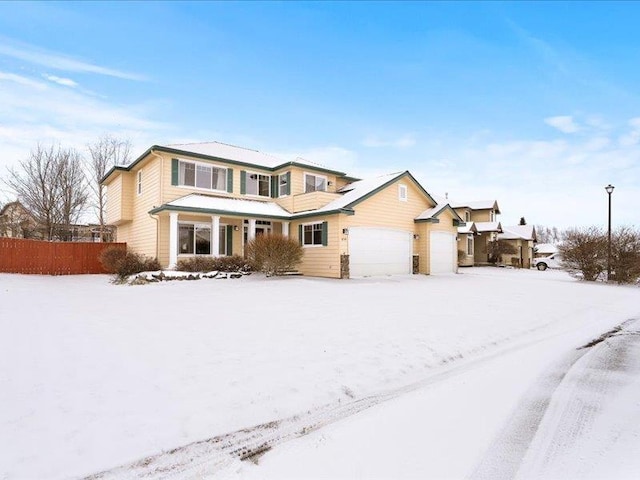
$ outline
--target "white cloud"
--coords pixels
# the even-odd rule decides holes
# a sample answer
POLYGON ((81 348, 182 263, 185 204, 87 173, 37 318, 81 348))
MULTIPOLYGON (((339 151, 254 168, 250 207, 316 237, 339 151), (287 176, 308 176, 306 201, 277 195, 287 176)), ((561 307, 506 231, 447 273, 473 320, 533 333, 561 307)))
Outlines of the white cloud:
POLYGON ((555 128, 564 133, 574 133, 579 132, 580 128, 575 122, 572 116, 555 116, 553 117, 549 117, 544 119, 545 123, 555 128))
POLYGON ((378 148, 382 147, 403 148, 409 148, 415 146, 416 142, 415 138, 412 135, 406 134, 396 139, 381 139, 376 136, 368 136, 362 141, 362 145, 366 147, 378 148))
POLYGON ((0 37, 0 55, 24 61, 33 64, 62 71, 85 73, 91 73, 129 80, 141 81, 145 81, 146 77, 139 74, 117 70, 87 62, 62 54, 45 50, 38 47, 19 42, 14 41, 5 37, 0 37))
POLYGON ((0 177, 5 170, 4 166, 10 166, 27 157, 30 151, 39 143, 55 143, 84 150, 87 143, 93 141, 106 132, 117 136, 130 138, 137 147, 145 148, 155 142, 153 137, 168 130, 168 125, 152 120, 152 110, 146 105, 117 105, 75 88, 69 88, 58 82, 49 82, 7 72, 0 72, 0 145, 2 145, 2 155, 0 159, 0 177))
POLYGON ((77 82, 73 80, 68 78, 64 78, 53 75, 45 74, 41 75, 46 79, 50 81, 58 84, 61 85, 74 88, 78 86, 77 82))

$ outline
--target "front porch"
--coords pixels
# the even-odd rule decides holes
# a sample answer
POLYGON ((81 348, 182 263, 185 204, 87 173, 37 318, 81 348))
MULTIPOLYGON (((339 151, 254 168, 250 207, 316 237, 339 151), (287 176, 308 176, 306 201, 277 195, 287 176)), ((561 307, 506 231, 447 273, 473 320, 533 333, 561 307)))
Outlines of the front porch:
POLYGON ((288 237, 290 228, 290 222, 285 220, 264 218, 215 215, 198 215, 186 212, 171 211, 161 217, 158 234, 159 243, 165 247, 159 249, 159 259, 162 265, 166 265, 170 269, 175 269, 179 260, 197 256, 225 256, 238 255, 243 256, 245 245, 257 236, 268 234, 281 234, 288 237))

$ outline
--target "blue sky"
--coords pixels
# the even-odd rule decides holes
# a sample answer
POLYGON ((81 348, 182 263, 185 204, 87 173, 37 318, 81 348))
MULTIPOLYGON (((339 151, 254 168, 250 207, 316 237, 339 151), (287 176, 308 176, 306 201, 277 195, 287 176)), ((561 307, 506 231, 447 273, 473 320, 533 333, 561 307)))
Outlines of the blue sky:
MULTIPOLYGON (((40 3, 4 2, 0 4, 0 173, 26 156, 38 142, 53 142, 81 149, 104 132, 132 139, 137 154, 153 144, 218 140, 288 157, 301 156, 360 177, 410 169, 430 193, 458 200, 498 199, 503 224, 515 224, 522 215, 531 223, 559 226, 606 224, 606 184, 614 183, 614 224, 640 225, 640 106, 640 33, 640 3, 552 2, 353 3, 161 2, 40 3)), ((0 186, 0 199, 10 200, 10 192, 0 186)))

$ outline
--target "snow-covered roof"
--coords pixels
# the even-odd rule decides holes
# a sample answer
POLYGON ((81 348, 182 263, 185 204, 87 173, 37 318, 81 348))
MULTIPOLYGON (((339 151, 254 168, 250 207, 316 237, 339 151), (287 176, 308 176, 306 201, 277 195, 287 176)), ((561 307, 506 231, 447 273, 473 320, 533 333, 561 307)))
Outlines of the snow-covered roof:
POLYGON ((495 232, 502 232, 502 228, 500 222, 474 222, 478 233, 495 232))
POLYGON ((472 210, 494 209, 498 213, 500 213, 498 205, 496 200, 483 200, 479 201, 463 202, 451 201, 449 202, 452 208, 468 208, 472 210))
POLYGON ((434 207, 424 211, 415 218, 415 220, 427 220, 432 218, 436 218, 440 213, 448 208, 455 217, 454 219, 459 221, 461 220, 455 212, 448 203, 443 204, 438 204, 434 207))
POLYGON ((246 163, 271 168, 279 166, 289 162, 294 162, 324 169, 330 169, 327 167, 299 157, 285 159, 266 153, 260 151, 214 141, 210 142, 165 145, 164 147, 183 151, 189 153, 193 153, 246 163))
POLYGON ((278 217, 289 218, 291 214, 275 202, 271 202, 208 196, 199 194, 190 194, 165 204, 165 209, 170 209, 173 207, 204 210, 221 211, 251 216, 278 217))
POLYGON ((347 185, 338 190, 338 193, 344 193, 341 197, 334 200, 320 209, 314 211, 319 213, 327 211, 338 210, 344 208, 386 184, 405 174, 407 172, 398 172, 363 180, 360 180, 347 185))
POLYGON ((458 233, 461 234, 468 234, 477 233, 477 229, 475 225, 475 222, 465 222, 467 223, 463 226, 459 226, 458 229, 458 233))
POLYGON ((543 244, 538 244, 535 249, 536 252, 542 254, 552 254, 557 252, 558 248, 554 244, 546 243, 541 243, 543 244))
POLYGON ((500 239, 512 239, 535 240, 535 231, 533 225, 515 225, 513 226, 509 226, 503 227, 503 233, 499 234, 498 237, 500 239))

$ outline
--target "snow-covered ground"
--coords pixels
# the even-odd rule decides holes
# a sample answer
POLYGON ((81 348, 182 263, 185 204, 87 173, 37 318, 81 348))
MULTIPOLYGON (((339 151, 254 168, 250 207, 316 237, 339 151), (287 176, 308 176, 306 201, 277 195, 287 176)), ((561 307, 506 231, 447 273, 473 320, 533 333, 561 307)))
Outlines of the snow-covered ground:
MULTIPOLYGON (((576 282, 564 273, 485 268, 462 270, 460 275, 399 277, 342 281, 292 277, 268 279, 255 275, 235 280, 206 280, 133 286, 112 286, 107 276, 44 277, 0 274, 0 480, 71 478, 102 471, 190 443, 332 405, 346 404, 421 381, 443 368, 573 331, 598 332, 640 314, 640 289, 576 282)), ((261 475, 260 467, 235 469, 236 475, 261 475)))

